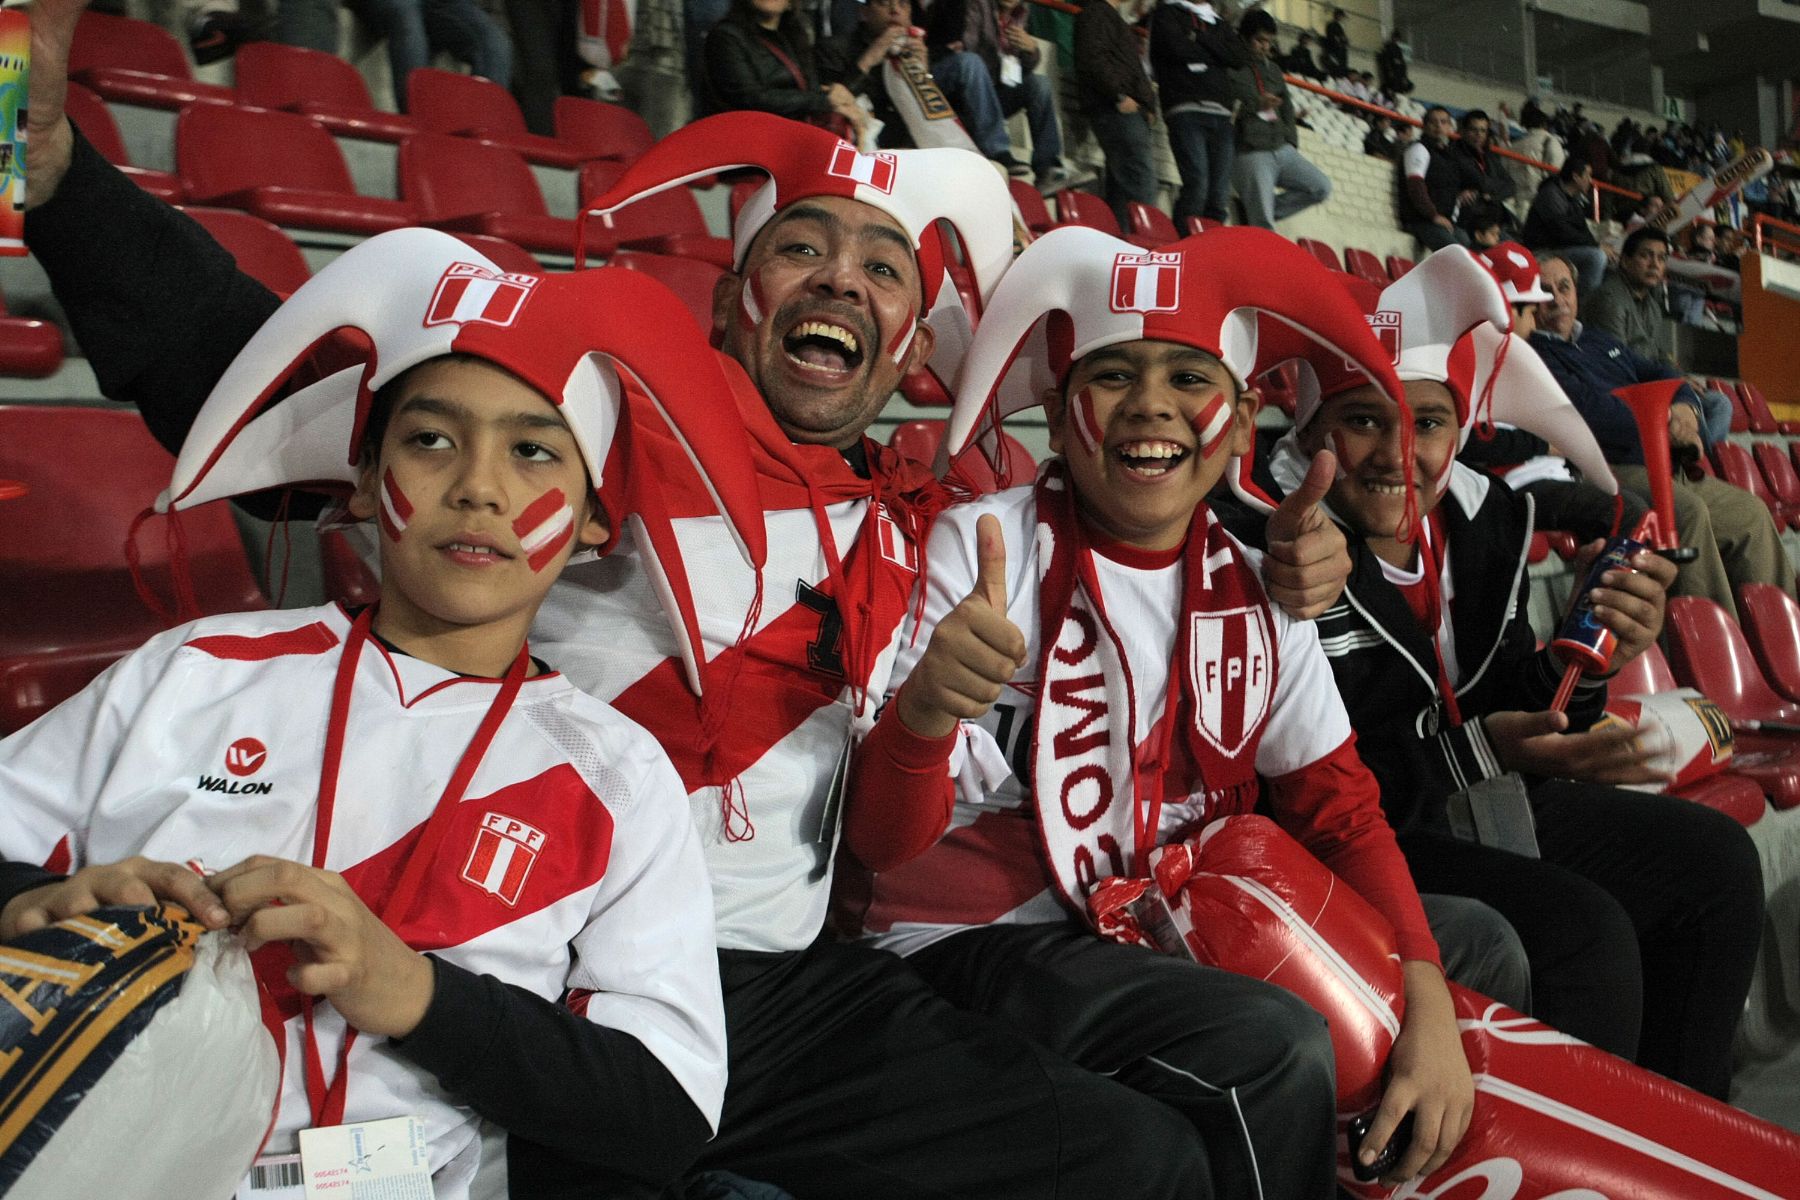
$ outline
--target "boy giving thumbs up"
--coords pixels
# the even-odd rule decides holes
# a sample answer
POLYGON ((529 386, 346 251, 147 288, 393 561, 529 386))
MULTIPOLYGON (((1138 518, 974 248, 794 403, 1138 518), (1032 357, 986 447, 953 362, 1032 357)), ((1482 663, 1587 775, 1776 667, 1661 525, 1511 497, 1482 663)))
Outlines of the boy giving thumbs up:
MULTIPOLYGON (((1473 1099, 1428 924, 1355 743, 1314 627, 1272 605, 1257 556, 1224 530, 1205 497, 1252 448, 1257 395, 1259 324, 1296 326, 1404 403, 1387 354, 1305 254, 1263 230, 1219 230, 1149 254, 1094 230, 1063 229, 1040 238, 1004 277, 971 347, 946 443, 952 456, 995 428, 1007 413, 1040 402, 1047 409, 1054 457, 1032 484, 946 510, 931 535, 921 631, 901 648, 889 703, 856 755, 845 827, 849 850, 871 871, 864 889, 841 888, 844 924, 904 956, 955 1005, 999 1017, 1053 1051, 1157 1097, 1191 1120, 1217 1195, 1320 1196, 1331 1194, 1335 1137, 1331 1048, 1322 1019, 1289 993, 1252 979, 1099 939, 1085 923, 1086 891, 1101 877, 1141 875, 1150 850, 1266 800, 1273 816, 1394 924, 1408 968, 1408 1026, 1387 1099, 1416 1118, 1407 1171, 1447 1155, 1466 1126, 1473 1099)), ((1307 528, 1336 468, 1326 452, 1270 533, 1290 540, 1307 528)))

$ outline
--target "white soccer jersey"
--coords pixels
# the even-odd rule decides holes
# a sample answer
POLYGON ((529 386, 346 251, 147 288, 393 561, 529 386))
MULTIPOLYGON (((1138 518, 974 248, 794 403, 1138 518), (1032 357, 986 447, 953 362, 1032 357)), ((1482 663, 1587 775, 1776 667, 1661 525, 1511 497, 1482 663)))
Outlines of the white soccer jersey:
MULTIPOLYGON (((976 524, 984 513, 998 517, 1006 547, 1008 618, 1026 635, 1027 661, 987 714, 977 722, 965 722, 949 767, 957 780, 950 828, 935 846, 897 870, 876 875, 862 925, 868 940, 905 955, 963 928, 988 924, 1053 922, 1067 918, 1044 863, 1030 792, 1029 754, 1035 715, 1040 656, 1037 519, 1032 487, 1019 487, 948 510, 940 517, 930 538, 923 622, 927 631, 970 593, 977 577, 976 524)), ((1280 671, 1255 763, 1264 777, 1287 775, 1338 751, 1352 732, 1313 623, 1296 621, 1273 607, 1280 671)), ((1122 638, 1137 691, 1135 738, 1141 742, 1163 716, 1182 594, 1182 564, 1142 570, 1095 554, 1094 565, 1110 622, 1122 638)), ((1158 840, 1166 840, 1209 816, 1196 803, 1164 803, 1158 840)), ((902 637, 889 692, 897 691, 928 646, 928 635, 902 637)), ((1260 573, 1260 554, 1243 548, 1252 570, 1260 573)))
MULTIPOLYGON (((633 1035, 670 1071, 710 1122, 718 1123, 725 1077, 724 1026, 705 866, 675 772, 655 742, 637 726, 554 673, 527 680, 464 793, 412 917, 397 930, 410 946, 556 1001, 567 988, 587 992, 586 1018, 633 1035)), ((258 853, 311 863, 320 772, 334 679, 352 622, 337 606, 213 617, 156 636, 66 703, 0 745, 0 858, 43 863, 65 843, 74 869, 136 855, 221 869, 258 853)), ((397 875, 494 697, 495 681, 470 679, 386 649, 371 638, 358 659, 326 867, 379 893, 397 875)), ((376 1037, 353 1045, 345 1113, 351 1122, 417 1113, 427 1126, 439 1200, 463 1197, 478 1159, 476 1116, 376 1037)), ((291 1148, 310 1118, 302 1071, 304 1036, 295 993, 276 994, 286 1020, 285 1074, 271 1150, 291 1148)), ((334 1064, 346 1025, 326 1003, 314 1016, 324 1062, 334 1064)))
MULTIPOLYGON (((720 947, 778 952, 803 948, 816 939, 825 919, 838 823, 833 785, 853 734, 868 731, 891 669, 900 620, 868 634, 882 648, 864 682, 845 677, 840 609, 826 598, 827 562, 813 512, 797 509, 767 512, 768 556, 762 605, 751 656, 768 671, 739 678, 721 739, 741 769, 734 777, 755 836, 734 840, 724 830, 720 786, 700 786, 689 793, 712 880, 720 947), (868 703, 858 714, 859 682, 867 687, 868 703)), ((662 742, 692 785, 689 755, 699 747, 700 735, 673 657, 677 648, 641 555, 627 538, 608 558, 567 568, 540 611, 532 643, 583 688, 627 711, 662 742), (655 683, 671 701, 665 710, 644 702, 644 690, 655 683)), ((707 517, 675 521, 692 586, 706 655, 710 661, 737 642, 755 585, 720 519, 707 517)), ((853 499, 825 507, 840 556, 849 557, 870 508, 870 501, 853 499)), ((882 568, 909 577, 914 551, 882 514, 882 568)))

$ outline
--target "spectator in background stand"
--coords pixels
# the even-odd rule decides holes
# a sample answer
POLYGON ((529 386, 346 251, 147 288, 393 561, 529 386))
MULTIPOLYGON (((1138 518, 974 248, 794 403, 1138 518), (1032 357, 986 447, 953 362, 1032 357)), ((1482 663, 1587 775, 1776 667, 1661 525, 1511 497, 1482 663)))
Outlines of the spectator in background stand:
POLYGON ((1497 204, 1490 202, 1479 201, 1465 207, 1462 214, 1461 227, 1468 235, 1470 248, 1477 252, 1493 248, 1502 242, 1509 219, 1507 212, 1497 204))
POLYGON ((1441 105, 1434 105, 1424 113, 1421 137, 1404 151, 1399 209, 1402 229, 1412 235, 1428 252, 1453 244, 1467 244, 1468 236, 1456 223, 1454 218, 1462 201, 1473 198, 1473 189, 1465 184, 1463 164, 1450 152, 1455 125, 1450 112, 1441 105))
POLYGON ((1238 30, 1250 53, 1249 67, 1236 73, 1240 99, 1237 121, 1237 151, 1234 169, 1236 188, 1248 223, 1273 230, 1276 221, 1293 215, 1330 197, 1331 180, 1298 152, 1295 111, 1286 82, 1273 57, 1277 28, 1275 20, 1265 9, 1252 8, 1241 17, 1238 30))
MULTIPOLYGON (((1619 154, 1613 168, 1610 182, 1619 187, 1649 197, 1660 198, 1664 204, 1673 204, 1676 198, 1664 168, 1651 155, 1652 142, 1644 135, 1637 135, 1619 154)), ((1607 209, 1612 219, 1623 221, 1638 202, 1631 197, 1613 194, 1607 209)))
POLYGON ((1249 66, 1249 52, 1231 24, 1209 3, 1194 3, 1189 0, 1165 0, 1150 14, 1150 56, 1168 129, 1169 141, 1182 181, 1173 214, 1177 228, 1186 231, 1188 218, 1203 217, 1222 222, 1228 218, 1235 139, 1233 123, 1234 88, 1232 72, 1249 66))
POLYGON ((767 112, 825 127, 853 138, 868 116, 842 84, 819 85, 811 42, 789 0, 733 0, 730 12, 708 33, 705 45, 705 89, 710 111, 752 110, 767 112))
POLYGON ((1323 68, 1328 78, 1342 78, 1348 74, 1347 58, 1349 47, 1349 42, 1344 26, 1346 14, 1342 8, 1334 8, 1331 20, 1326 28, 1322 43, 1323 68))
POLYGON ((1533 196, 1543 181, 1560 168, 1568 156, 1562 141, 1548 128, 1549 118, 1534 101, 1528 101, 1522 111, 1520 121, 1526 132, 1511 144, 1511 148, 1520 155, 1547 164, 1549 171, 1514 159, 1504 159, 1506 168, 1514 179, 1516 196, 1533 196))
POLYGON ((1462 188, 1475 192, 1471 200, 1465 200, 1465 205, 1477 202, 1498 207, 1514 195, 1514 182, 1502 164, 1502 157, 1491 152, 1490 143, 1491 124, 1488 116, 1482 109, 1468 109, 1460 120, 1460 137, 1451 147, 1452 154, 1457 158, 1463 179, 1462 188))
MULTIPOLYGON (((1750 493, 1705 474, 1692 479, 1679 464, 1696 461, 1701 452, 1703 400, 1685 384, 1676 396, 1669 418, 1671 449, 1678 467, 1673 473, 1676 523, 1681 544, 1696 549, 1697 559, 1682 566, 1670 594, 1708 597, 1736 616, 1734 588, 1746 582, 1768 582, 1793 596, 1796 578, 1766 506, 1750 493)), ((1637 354, 1616 337, 1578 321, 1577 279, 1567 258, 1541 255, 1542 281, 1556 299, 1539 307, 1537 331, 1528 339, 1589 425, 1620 484, 1646 496, 1650 491, 1639 430, 1628 409, 1612 392, 1616 387, 1680 377, 1675 369, 1637 354)))
MULTIPOLYGON (((350 7, 375 35, 386 39, 397 108, 405 111, 405 81, 413 69, 430 65, 432 55, 440 51, 468 64, 473 73, 510 88, 512 69, 512 46, 502 28, 473 0, 358 0, 350 7)), ((274 41, 338 54, 340 41, 337 0, 281 0, 277 6, 274 41)))
MULTIPOLYGON (((1077 91, 1080 105, 1106 158, 1105 195, 1122 228, 1129 228, 1129 204, 1134 201, 1156 206, 1159 189, 1153 166, 1150 129, 1157 100, 1140 56, 1139 42, 1118 11, 1127 0, 1085 0, 1074 24, 1074 53, 1077 91)), ((1273 41, 1273 18, 1269 22, 1273 41)))
POLYGON ((1411 138, 1412 126, 1404 124, 1397 125, 1385 115, 1371 114, 1370 119, 1370 128, 1364 139, 1363 148, 1365 154, 1386 159, 1398 166, 1412 143, 1411 138))
POLYGON ((1541 259, 1550 254, 1554 254, 1576 265, 1584 296, 1598 286, 1610 256, 1596 241, 1588 225, 1593 174, 1591 165, 1578 155, 1570 155, 1556 175, 1541 183, 1532 203, 1519 239, 1541 259))
MULTIPOLYGON (((1684 310, 1683 320, 1698 325, 1704 316, 1704 294, 1691 288, 1671 285, 1666 277, 1670 238, 1660 229, 1647 226, 1635 231, 1626 238, 1617 265, 1583 302, 1589 324, 1622 340, 1633 352, 1677 371, 1682 370, 1676 354, 1674 323, 1669 314, 1672 301, 1694 312, 1692 320, 1684 310)), ((1703 440, 1709 447, 1728 435, 1732 409, 1730 398, 1715 389, 1697 389, 1701 402, 1703 440)))
MULTIPOLYGON (((1312 47, 1312 36, 1310 32, 1303 31, 1299 33, 1295 44, 1282 62, 1288 72, 1316 82, 1323 82, 1325 77, 1314 58, 1312 47)), ((1152 41, 1154 54, 1154 34, 1152 41)))
POLYGON ((886 148, 907 148, 914 143, 887 90, 882 66, 889 56, 900 56, 923 64, 927 49, 922 41, 911 34, 912 13, 910 0, 867 0, 859 9, 859 20, 827 37, 818 47, 817 62, 821 82, 826 85, 840 84, 855 97, 867 97, 872 116, 882 124, 877 143, 886 148))
POLYGON ((1034 72, 1040 58, 1037 43, 1026 30, 1027 6, 1019 0, 935 0, 926 17, 926 39, 933 75, 983 154, 1016 177, 1036 176, 1039 187, 1054 186, 1068 177, 1061 164, 1062 138, 1048 79, 1034 72), (1024 108, 1033 144, 1031 164, 1022 163, 1014 156, 1004 120, 1024 108))
POLYGON ((1414 86, 1410 78, 1408 68, 1408 56, 1404 27, 1396 26, 1377 54, 1376 62, 1381 91, 1392 98, 1411 93, 1414 86))

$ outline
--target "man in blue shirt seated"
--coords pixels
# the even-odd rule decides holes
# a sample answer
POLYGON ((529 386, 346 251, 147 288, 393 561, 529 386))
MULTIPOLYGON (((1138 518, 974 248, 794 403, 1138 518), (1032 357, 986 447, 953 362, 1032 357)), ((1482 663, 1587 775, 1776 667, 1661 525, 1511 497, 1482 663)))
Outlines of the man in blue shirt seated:
MULTIPOLYGON (((1615 336, 1579 322, 1576 268, 1554 252, 1539 255, 1543 283, 1555 298, 1539 306, 1537 329, 1529 340, 1588 423, 1621 485, 1647 495, 1650 488, 1638 428, 1627 406, 1611 393, 1616 387, 1681 377, 1676 369, 1637 354, 1615 336)), ((1705 596, 1735 615, 1734 587, 1745 582, 1769 582, 1794 595, 1795 575, 1766 506, 1752 494, 1711 476, 1690 479, 1679 469, 1674 474, 1675 517, 1681 544, 1695 548, 1699 557, 1683 566, 1671 594, 1705 596)), ((1700 454, 1702 401, 1692 387, 1684 384, 1670 410, 1670 448, 1677 462, 1700 454)))

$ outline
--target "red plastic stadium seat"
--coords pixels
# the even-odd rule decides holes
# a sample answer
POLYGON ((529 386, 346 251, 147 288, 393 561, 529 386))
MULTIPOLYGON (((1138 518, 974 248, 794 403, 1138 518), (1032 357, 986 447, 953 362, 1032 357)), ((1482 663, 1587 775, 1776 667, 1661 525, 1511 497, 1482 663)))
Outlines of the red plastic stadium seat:
POLYGON ((725 273, 721 268, 698 259, 663 255, 638 251, 619 251, 608 260, 608 265, 639 271, 654 277, 674 291, 688 307, 702 330, 711 329, 713 291, 718 278, 725 273))
POLYGON ((8 315, 3 298, 0 298, 0 375, 31 378, 40 378, 54 373, 64 362, 64 350, 61 332, 51 322, 8 315))
POLYGON ((1746 583, 1738 589, 1738 606, 1744 633, 1766 681, 1786 699, 1800 703, 1800 605, 1779 587, 1765 583, 1746 583))
POLYGON ((1542 530, 1534 531, 1528 547, 1528 564, 1536 564, 1547 559, 1550 552, 1550 547, 1547 535, 1542 530))
POLYGON ((486 78, 425 67, 413 69, 406 82, 408 112, 425 130, 473 138, 485 144, 501 147, 523 156, 528 161, 553 166, 574 167, 589 156, 581 150, 556 139, 530 133, 515 99, 505 88, 486 78))
POLYGON ((1133 201, 1129 206, 1132 227, 1130 231, 1131 238, 1139 244, 1148 247, 1160 246, 1179 239, 1181 235, 1168 215, 1155 206, 1133 201))
POLYGON ((369 235, 418 223, 419 214, 411 203, 358 195, 343 156, 331 134, 308 117, 273 110, 197 105, 183 109, 176 122, 177 167, 191 202, 244 209, 276 225, 369 235))
POLYGON ((1210 218, 1195 216, 1191 216, 1187 218, 1185 234, 1189 236, 1201 234, 1215 228, 1223 227, 1223 222, 1210 218))
MULTIPOLYGON (((576 221, 550 216, 532 171, 520 155, 492 144, 428 132, 408 139, 400 146, 399 167, 402 194, 416 206, 422 223, 454 232, 481 233, 511 241, 533 252, 572 254, 576 244, 576 221)), ((613 247, 596 222, 591 222, 588 253, 603 255, 613 247)))
POLYGON ((171 204, 181 203, 186 191, 176 176, 166 172, 133 166, 115 120, 105 102, 96 93, 72 81, 67 88, 65 111, 100 154, 145 190, 171 204))
POLYGON ((1056 226, 1059 222, 1051 215, 1042 195, 1028 183, 1018 179, 1009 179, 1008 184, 1009 191, 1028 230, 1035 234, 1041 234, 1056 226))
MULTIPOLYGON (((0 504, 0 617, 0 733, 16 730, 79 690, 105 667, 164 627, 137 597, 123 552, 131 521, 169 481, 174 461, 151 437, 134 411, 66 406, 0 406, 0 477, 26 482, 30 494, 0 504)), ((267 604, 249 572, 238 531, 223 501, 180 515, 190 575, 203 613, 265 609, 267 604)), ((165 601, 173 594, 164 518, 148 521, 137 539, 146 580, 165 601)))
POLYGON ((1764 481, 1779 506, 1792 517, 1800 514, 1800 478, 1783 447, 1773 442, 1759 442, 1750 449, 1764 481))
MULTIPOLYGON (((1734 773, 1729 769, 1725 772, 1673 790, 1669 794, 1720 810, 1747 827, 1761 819, 1767 807, 1762 788, 1754 779, 1734 773)), ((1671 691, 1679 686, 1661 650, 1654 644, 1620 670, 1609 682, 1609 695, 1615 697, 1652 694, 1671 691)))
POLYGON ((1731 401, 1732 411, 1728 430, 1733 433, 1746 433, 1751 431, 1752 419, 1747 406, 1741 394, 1736 387, 1725 388, 1725 393, 1731 401))
MULTIPOLYGON (((686 186, 678 186, 639 200, 614 213, 589 217, 589 229, 605 229, 604 240, 624 249, 697 259, 728 271, 733 265, 732 241, 711 234, 693 193, 686 186)), ((579 176, 579 194, 582 204, 601 194, 627 169, 627 164, 615 161, 600 161, 584 165, 579 176)))
POLYGON ((1324 242, 1311 238, 1298 238, 1297 244, 1330 270, 1342 272, 1344 268, 1335 250, 1324 242))
MULTIPOLYGON (((1700 597, 1671 597, 1668 601, 1666 632, 1670 662, 1677 679, 1705 693, 1735 721, 1754 720, 1800 723, 1800 706, 1777 694, 1764 679, 1737 623, 1716 603, 1700 597)), ((1776 808, 1787 809, 1800 804, 1800 738, 1748 733, 1739 736, 1732 771, 1756 779, 1776 808)))
POLYGON ((1761 390, 1755 385, 1746 380, 1739 383, 1737 389, 1743 400, 1750 415, 1752 432, 1763 433, 1779 433, 1785 435, 1800 433, 1800 423, 1792 421, 1782 421, 1775 418, 1761 390))
POLYGON ((1062 223, 1090 227, 1115 236, 1122 236, 1117 219, 1111 207, 1099 196, 1079 189, 1069 188, 1058 193, 1055 198, 1058 214, 1062 223))
POLYGON ((557 140, 581 153, 584 158, 633 161, 653 145, 656 139, 648 124, 636 113, 624 107, 573 96, 563 96, 556 100, 552 111, 557 140))
POLYGON ((1379 259, 1372 253, 1358 248, 1347 247, 1344 252, 1345 265, 1349 273, 1367 281, 1379 289, 1385 289, 1391 281, 1389 275, 1379 259))
POLYGON ((1573 560, 1579 548, 1579 541, 1572 532, 1560 531, 1545 531, 1547 540, 1551 548, 1565 561, 1573 560))
POLYGON ((1260 390, 1265 402, 1274 405, 1291 418, 1296 414, 1299 384, 1299 367, 1294 361, 1287 361, 1279 364, 1265 372, 1254 381, 1256 387, 1260 390))
POLYGON ((545 270, 535 257, 518 245, 501 238, 481 234, 457 233, 457 238, 480 252, 506 272, 530 274, 542 274, 545 270))
POLYGON ((264 40, 243 44, 235 55, 235 75, 240 103, 294 112, 313 118, 334 135, 396 143, 421 130, 418 124, 407 116, 377 109, 361 74, 351 62, 323 51, 264 40))
POLYGON ((1800 513, 1784 508, 1770 491, 1750 454, 1743 446, 1723 440, 1712 447, 1721 474, 1725 481, 1754 494, 1767 506, 1778 527, 1788 523, 1791 518, 1800 518, 1800 513))
POLYGON ((164 29, 150 22, 90 11, 80 14, 70 53, 69 76, 108 100, 162 109, 178 109, 195 102, 231 105, 235 100, 232 89, 193 80, 189 62, 178 41, 164 29))
MULTIPOLYGON (((945 430, 945 421, 933 419, 904 422, 897 426, 888 443, 904 456, 927 467, 932 466, 945 430)), ((972 446, 951 467, 949 478, 959 481, 976 494, 988 494, 1000 489, 1000 480, 977 446, 972 446)), ((1037 465, 1027 449, 1009 434, 1001 433, 1002 462, 1010 475, 1010 484, 1014 486, 1030 482, 1037 465)))
POLYGON ((298 247, 278 228, 260 218, 238 210, 195 207, 184 210, 231 253, 241 269, 285 299, 310 278, 310 270, 298 247))
POLYGON ((1391 280, 1396 281, 1413 268, 1415 264, 1412 259, 1398 255, 1388 255, 1385 261, 1386 270, 1391 280))

